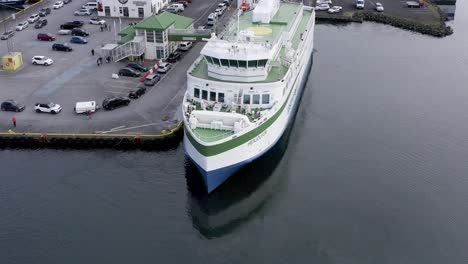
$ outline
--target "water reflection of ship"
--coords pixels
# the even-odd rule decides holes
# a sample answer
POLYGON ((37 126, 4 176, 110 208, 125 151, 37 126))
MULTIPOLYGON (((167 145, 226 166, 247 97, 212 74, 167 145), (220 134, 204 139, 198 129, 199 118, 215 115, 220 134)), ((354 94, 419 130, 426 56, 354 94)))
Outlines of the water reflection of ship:
POLYGON ((193 225, 201 234, 208 238, 220 237, 231 232, 261 210, 262 208, 274 194, 278 193, 283 185, 282 182, 286 177, 275 171, 277 165, 281 160, 286 149, 291 128, 291 126, 283 135, 276 145, 267 153, 254 162, 246 166, 234 175, 223 185, 214 192, 208 195, 201 176, 196 167, 187 159, 185 163, 187 184, 189 192, 188 194, 189 214, 192 219, 193 225))

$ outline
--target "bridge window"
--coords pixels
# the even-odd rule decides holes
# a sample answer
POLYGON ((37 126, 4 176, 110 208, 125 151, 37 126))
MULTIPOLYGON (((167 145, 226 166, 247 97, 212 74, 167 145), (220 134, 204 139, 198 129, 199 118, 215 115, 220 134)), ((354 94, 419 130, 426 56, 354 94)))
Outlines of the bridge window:
POLYGON ((209 56, 205 56, 205 59, 209 62, 207 63, 213 64, 213 61, 211 57, 209 56))
POLYGON ((270 100, 270 95, 268 94, 263 94, 262 97, 262 104, 269 104, 270 100))
POLYGON ((196 88, 194 88, 194 96, 195 98, 199 98, 200 96, 200 89, 196 88))
POLYGON ((209 100, 212 101, 216 101, 216 92, 210 92, 210 96, 209 100))
POLYGON ((218 102, 224 103, 224 93, 218 93, 218 102))
POLYGON ((253 104, 260 104, 260 95, 258 94, 254 94, 252 97, 253 104))
POLYGON ((154 31, 146 30, 146 36, 147 42, 154 42, 154 31))
POLYGON ((203 100, 207 100, 208 98, 208 92, 206 90, 202 90, 202 98, 203 100))
POLYGON ((229 63, 230 67, 238 67, 238 61, 236 60, 229 60, 229 63))
POLYGON ((248 66, 249 68, 253 68, 257 67, 257 61, 255 60, 253 61, 248 61, 248 66))
POLYGON ((229 67, 229 61, 226 59, 221 59, 221 65, 224 66, 229 67))
POLYGON ((247 62, 245 61, 239 60, 238 63, 239 63, 239 67, 242 68, 246 68, 247 66, 247 62))
POLYGON ((212 58, 214 64, 215 64, 219 66, 221 65, 219 59, 215 58, 212 58))
POLYGON ((267 62, 267 60, 259 60, 258 63, 258 67, 265 67, 267 62))
POLYGON ((243 103, 246 104, 250 104, 251 95, 249 94, 245 95, 243 97, 243 103))

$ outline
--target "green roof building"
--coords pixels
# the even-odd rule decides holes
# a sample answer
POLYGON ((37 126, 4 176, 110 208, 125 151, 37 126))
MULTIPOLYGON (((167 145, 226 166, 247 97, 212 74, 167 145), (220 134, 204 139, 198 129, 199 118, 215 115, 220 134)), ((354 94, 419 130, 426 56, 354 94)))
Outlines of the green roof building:
POLYGON ((117 42, 120 45, 130 42, 139 42, 145 46, 144 58, 148 60, 165 59, 177 49, 177 42, 169 42, 168 37, 168 33, 169 29, 193 29, 193 19, 167 12, 163 12, 162 14, 150 16, 137 24, 126 28, 117 34, 121 35, 121 40, 117 42))

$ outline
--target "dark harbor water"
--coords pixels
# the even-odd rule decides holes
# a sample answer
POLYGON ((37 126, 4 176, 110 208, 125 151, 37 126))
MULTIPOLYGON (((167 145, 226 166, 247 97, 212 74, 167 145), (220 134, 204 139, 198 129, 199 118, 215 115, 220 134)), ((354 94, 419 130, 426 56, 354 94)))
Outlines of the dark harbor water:
POLYGON ((26 151, 0 150, 0 264, 163 263, 387 263, 459 264, 468 262, 468 109, 468 4, 459 1, 454 26, 455 34, 447 38, 437 39, 385 26, 370 23, 341 26, 321 25, 316 26, 316 52, 313 67, 287 147, 284 141, 267 156, 248 167, 208 198, 201 191, 201 179, 192 165, 185 160, 182 146, 170 152, 58 151, 48 150, 26 151))

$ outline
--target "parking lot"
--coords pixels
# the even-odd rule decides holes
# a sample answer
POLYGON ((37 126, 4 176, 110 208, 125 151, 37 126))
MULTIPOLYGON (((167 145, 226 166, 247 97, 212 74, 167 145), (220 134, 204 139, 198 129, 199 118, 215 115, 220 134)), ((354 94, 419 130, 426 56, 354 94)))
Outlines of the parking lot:
MULTIPOLYGON (((90 17, 72 15, 88 0, 75 0, 59 9, 53 9, 50 15, 46 16, 49 24, 41 29, 36 29, 31 25, 23 31, 17 31, 12 39, 14 51, 22 52, 24 67, 16 72, 0 71, 0 100, 13 99, 25 103, 26 107, 25 111, 19 113, 7 112, 0 112, 0 131, 5 131, 12 128, 10 120, 14 115, 17 120, 16 132, 56 132, 79 133, 99 132, 114 133, 158 133, 170 125, 174 127, 174 121, 186 87, 186 72, 201 50, 203 43, 197 43, 189 52, 184 52, 181 60, 174 64, 169 73, 163 74, 161 80, 154 87, 148 87, 147 93, 140 98, 132 101, 129 106, 109 111, 101 110, 92 115, 89 121, 86 116, 74 114, 73 108, 78 101, 95 101, 100 105, 105 98, 113 96, 128 96, 129 91, 134 90, 140 85, 140 78, 122 77, 113 80, 111 76, 126 65, 127 61, 106 63, 98 66, 96 62, 101 45, 115 42, 115 29, 120 30, 119 20, 114 18, 104 18, 112 30, 101 32, 100 26, 87 23, 90 17), (87 44, 68 44, 73 48, 72 52, 52 51, 52 43, 69 43, 70 36, 57 35, 60 25, 72 20, 81 20, 86 23, 82 28, 90 33, 87 44), (63 109, 60 114, 54 115, 34 112, 34 104, 38 102, 53 102, 61 105, 63 109), (41 55, 54 59, 53 65, 47 66, 31 65, 31 57, 41 55), (56 35, 56 41, 39 41, 36 37, 38 33, 51 33, 56 35), (96 52, 95 56, 90 55, 93 48, 96 52)), ((199 0, 194 4, 190 4, 181 15, 194 18, 196 25, 202 25, 206 20, 206 16, 216 8, 217 3, 207 0, 199 0)), ((42 7, 52 7, 54 1, 46 1, 18 18, 15 23, 9 22, 8 27, 12 28, 42 7)), ((0 41, 0 55, 8 53, 6 41, 0 41)), ((140 21, 131 19, 122 19, 122 29, 130 23, 140 21)), ((154 62, 142 62, 147 67, 154 66, 154 62)))

